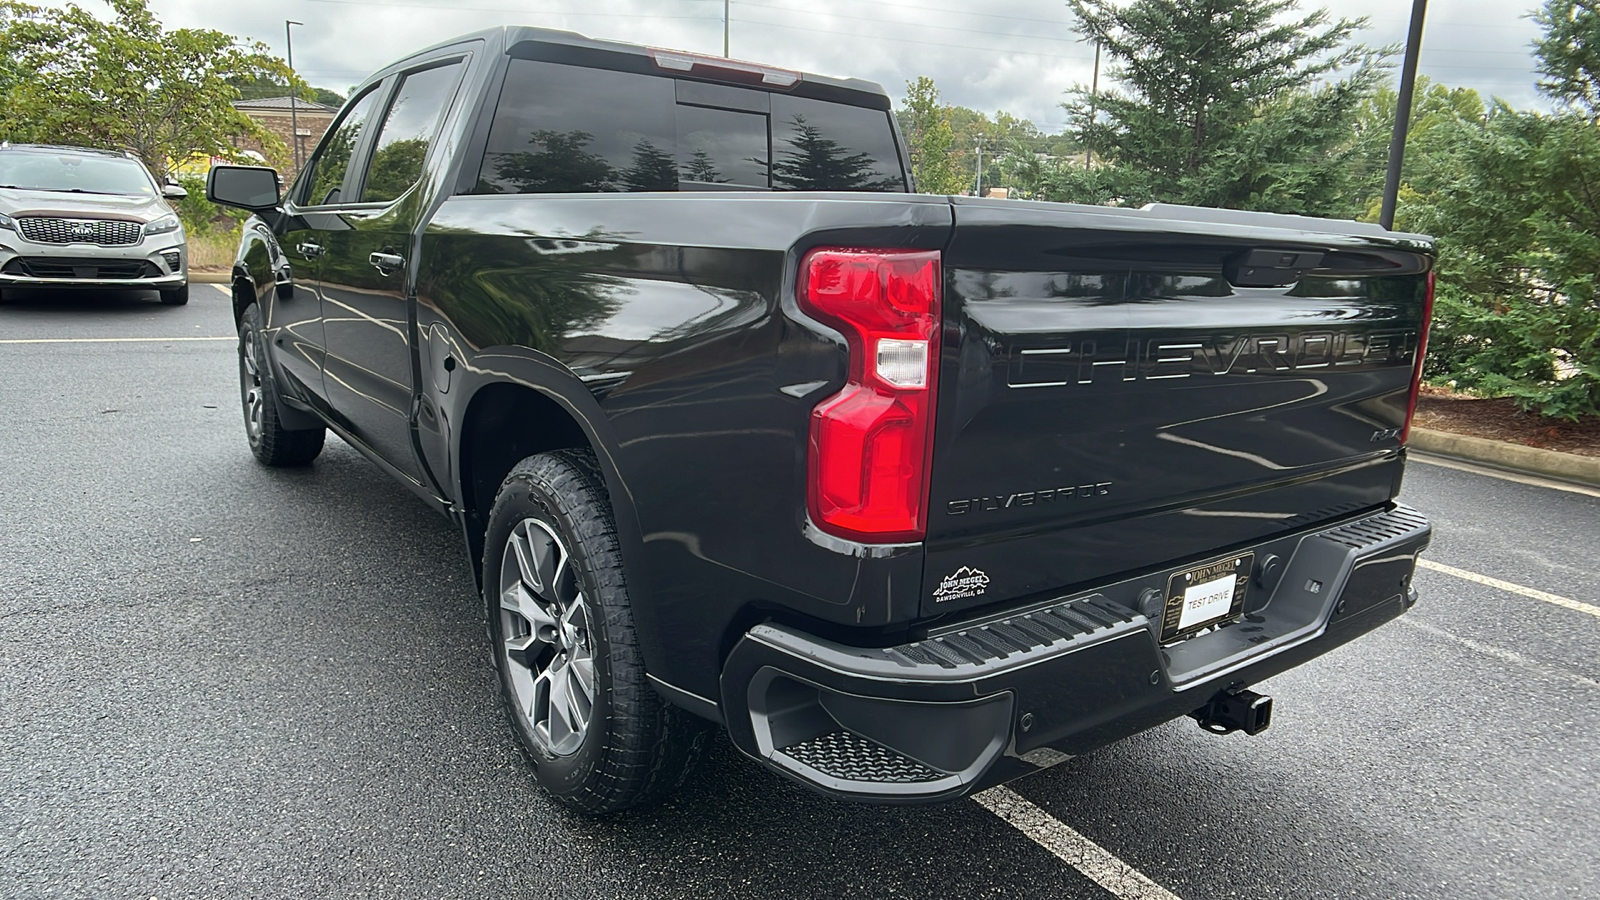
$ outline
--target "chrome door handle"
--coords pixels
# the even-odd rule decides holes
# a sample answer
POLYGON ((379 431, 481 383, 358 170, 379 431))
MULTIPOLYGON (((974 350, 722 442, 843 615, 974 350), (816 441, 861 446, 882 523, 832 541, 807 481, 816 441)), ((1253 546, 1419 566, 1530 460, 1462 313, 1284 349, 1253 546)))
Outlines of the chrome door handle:
POLYGON ((296 249, 305 259, 317 259, 325 253, 325 248, 320 245, 309 242, 301 242, 296 245, 296 249))
POLYGON ((381 252, 375 252, 369 255, 369 262, 383 275, 388 276, 399 270, 404 268, 405 262, 404 258, 396 254, 381 252))

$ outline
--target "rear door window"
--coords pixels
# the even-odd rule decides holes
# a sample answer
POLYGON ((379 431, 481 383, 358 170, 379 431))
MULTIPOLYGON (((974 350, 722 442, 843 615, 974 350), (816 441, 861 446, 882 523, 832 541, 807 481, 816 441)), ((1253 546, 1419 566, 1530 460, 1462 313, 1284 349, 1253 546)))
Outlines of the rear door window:
POLYGON ((385 117, 368 168, 362 195, 362 202, 388 202, 397 198, 421 178, 425 157, 454 94, 463 65, 458 61, 409 73, 404 76, 385 117))
POLYGON ((677 187, 676 128, 673 118, 675 98, 671 79, 597 69, 590 69, 513 58, 491 128, 477 189, 477 193, 570 193, 616 191, 672 191, 677 187))

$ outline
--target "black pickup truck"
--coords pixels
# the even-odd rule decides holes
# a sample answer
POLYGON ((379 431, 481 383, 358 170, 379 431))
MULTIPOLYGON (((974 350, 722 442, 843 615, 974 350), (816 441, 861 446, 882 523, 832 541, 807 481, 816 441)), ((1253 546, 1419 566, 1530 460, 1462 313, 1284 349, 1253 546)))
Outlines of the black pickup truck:
POLYGON ((253 210, 231 277, 250 448, 268 466, 310 463, 330 429, 459 525, 482 594, 506 709, 542 785, 564 804, 589 812, 615 811, 678 784, 719 722, 743 753, 833 797, 903 803, 961 797, 1188 713, 1213 732, 1264 729, 1271 703, 1248 687, 1380 626, 1415 602, 1411 579, 1430 524, 1397 502, 1432 298, 1432 242, 1360 223, 1168 206, 1134 210, 915 194, 888 100, 879 86, 536 29, 504 28, 445 43, 387 67, 360 86, 285 195, 271 169, 218 166, 207 185, 212 201, 253 210))

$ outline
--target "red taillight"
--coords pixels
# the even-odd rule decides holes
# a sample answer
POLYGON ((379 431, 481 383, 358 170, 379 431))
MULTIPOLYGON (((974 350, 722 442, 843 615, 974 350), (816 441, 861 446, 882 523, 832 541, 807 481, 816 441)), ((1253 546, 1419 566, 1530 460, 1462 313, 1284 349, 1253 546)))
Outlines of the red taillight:
POLYGON ((940 313, 940 254, 935 251, 869 250, 830 248, 810 251, 801 261, 798 297, 803 310, 844 333, 850 347, 849 380, 838 393, 820 403, 811 415, 808 504, 812 520, 825 531, 855 540, 878 542, 914 541, 924 538, 935 401, 940 313))
POLYGON ((1431 269, 1427 275, 1425 300, 1411 388, 1405 420, 1400 437, 1400 441, 1403 446, 1408 440, 1413 418, 1418 404, 1435 294, 1436 274, 1431 269))

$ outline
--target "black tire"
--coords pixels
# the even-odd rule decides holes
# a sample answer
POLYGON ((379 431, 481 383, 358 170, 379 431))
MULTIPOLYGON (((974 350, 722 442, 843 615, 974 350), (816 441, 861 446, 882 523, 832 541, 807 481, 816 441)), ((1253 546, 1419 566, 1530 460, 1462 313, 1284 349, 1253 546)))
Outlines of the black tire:
POLYGON ((252 453, 261 463, 275 467, 307 465, 320 454, 325 442, 325 428, 289 430, 281 426, 278 415, 279 393, 266 357, 265 343, 261 336, 262 323, 259 307, 253 303, 242 314, 239 327, 240 389, 247 436, 252 453))
POLYGON ((561 805, 589 815, 611 813, 659 798, 680 785, 703 754, 711 723, 663 702, 647 682, 607 494, 592 452, 564 450, 525 458, 505 477, 490 514, 484 553, 483 590, 500 695, 517 738, 540 783, 561 805), (584 653, 592 672, 586 724, 576 731, 567 724, 582 717, 584 653), (558 711, 557 682, 566 679, 569 704, 558 711), (545 685, 543 709, 538 698, 540 681, 545 685), (549 640, 538 638, 541 628, 549 628, 549 640))
POLYGON ((174 306, 186 305, 189 301, 189 286, 186 282, 182 287, 159 291, 160 301, 163 305, 174 306))

